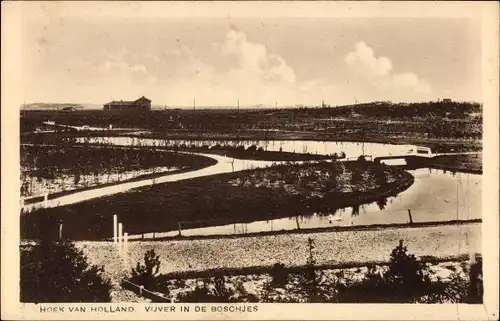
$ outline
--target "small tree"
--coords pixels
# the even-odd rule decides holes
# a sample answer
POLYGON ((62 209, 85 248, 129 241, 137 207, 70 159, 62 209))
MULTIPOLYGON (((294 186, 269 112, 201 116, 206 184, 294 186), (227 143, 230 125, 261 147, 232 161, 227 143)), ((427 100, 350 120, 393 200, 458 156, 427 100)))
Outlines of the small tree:
POLYGON ((111 302, 110 294, 111 286, 110 281, 103 277, 103 268, 90 265, 83 253, 70 242, 62 241, 57 242, 41 241, 39 244, 21 251, 20 287, 21 301, 38 303, 43 302, 111 302))
POLYGON ((389 266, 389 270, 386 275, 389 282, 395 286, 402 296, 403 296, 412 292, 408 291, 408 287, 412 289, 417 293, 424 290, 424 284, 429 283, 424 273, 424 264, 416 259, 415 255, 408 253, 407 247, 403 245, 403 240, 400 240, 399 244, 392 252, 389 266))
POLYGON ((308 238, 308 249, 309 255, 307 261, 307 266, 303 276, 305 289, 309 297, 310 302, 320 302, 318 275, 317 276, 316 260, 314 254, 315 244, 313 238, 308 238))
POLYGON ((159 270, 161 264, 159 255, 156 254, 153 248, 145 253, 144 258, 144 265, 141 261, 137 263, 136 268, 132 269, 130 281, 137 284, 142 285, 146 288, 151 288, 154 284, 155 279, 158 274, 159 270))

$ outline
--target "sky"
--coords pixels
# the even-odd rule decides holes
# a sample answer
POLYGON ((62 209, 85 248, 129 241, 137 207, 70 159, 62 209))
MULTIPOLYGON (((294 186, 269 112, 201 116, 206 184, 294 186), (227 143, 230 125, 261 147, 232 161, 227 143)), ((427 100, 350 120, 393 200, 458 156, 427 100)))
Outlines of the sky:
POLYGON ((464 101, 481 101, 481 24, 469 18, 318 17, 270 16, 160 16, 105 14, 95 9, 79 15, 37 6, 24 14, 20 32, 21 80, 25 102, 58 102, 102 104, 112 100, 133 100, 146 95, 154 105, 191 106, 196 98, 196 106, 236 106, 238 99, 241 106, 271 106, 320 105, 322 101, 333 106, 358 102, 381 101, 405 102, 426 101, 448 98, 464 101))

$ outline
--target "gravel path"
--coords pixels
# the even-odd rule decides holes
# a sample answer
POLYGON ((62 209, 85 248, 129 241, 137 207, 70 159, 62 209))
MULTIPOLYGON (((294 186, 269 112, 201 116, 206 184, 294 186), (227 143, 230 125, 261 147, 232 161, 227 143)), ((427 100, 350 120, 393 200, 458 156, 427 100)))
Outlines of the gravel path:
MULTIPOLYGON (((307 241, 309 237, 314 239, 316 245, 315 256, 318 264, 340 264, 348 262, 362 263, 376 261, 387 261, 393 248, 397 246, 401 238, 407 246, 409 251, 418 257, 425 256, 446 257, 469 253, 468 242, 470 246, 470 251, 481 254, 481 223, 475 223, 464 225, 447 225, 419 228, 403 228, 362 231, 328 232, 308 234, 291 234, 236 238, 232 239, 207 239, 183 241, 156 241, 132 242, 128 244, 128 269, 136 265, 147 250, 154 249, 160 256, 162 263, 159 272, 164 273, 178 271, 201 270, 224 267, 231 268, 271 265, 277 262, 281 262, 287 265, 305 265, 308 256, 307 241)), ((83 249, 93 264, 103 265, 109 274, 121 274, 125 268, 117 253, 117 247, 110 242, 77 242, 76 246, 83 249)))

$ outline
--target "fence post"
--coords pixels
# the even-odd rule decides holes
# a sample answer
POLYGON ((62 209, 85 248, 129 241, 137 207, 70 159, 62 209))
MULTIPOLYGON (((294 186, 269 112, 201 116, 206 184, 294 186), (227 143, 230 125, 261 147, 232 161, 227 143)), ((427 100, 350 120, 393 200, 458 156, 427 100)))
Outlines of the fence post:
POLYGON ((116 245, 117 241, 117 215, 113 215, 113 241, 116 245))
POLYGON ((181 223, 179 220, 178 225, 178 230, 179 234, 177 235, 181 236, 182 235, 181 232, 181 223))
POLYGON ((411 211, 412 210, 408 209, 408 213, 410 222, 408 223, 413 224, 411 213, 411 211))
POLYGON ((63 225, 61 222, 59 225, 59 240, 62 240, 62 235, 63 225))
POLYGON ((120 248, 121 250, 122 243, 123 239, 122 241, 123 226, 122 223, 119 223, 118 226, 118 245, 120 248))
POLYGON ((124 253, 127 254, 128 252, 128 234, 126 231, 123 236, 124 236, 123 245, 124 253))
POLYGON ((124 237, 123 244, 123 252, 122 256, 124 263, 125 268, 128 269, 128 234, 127 232, 122 236, 124 237))

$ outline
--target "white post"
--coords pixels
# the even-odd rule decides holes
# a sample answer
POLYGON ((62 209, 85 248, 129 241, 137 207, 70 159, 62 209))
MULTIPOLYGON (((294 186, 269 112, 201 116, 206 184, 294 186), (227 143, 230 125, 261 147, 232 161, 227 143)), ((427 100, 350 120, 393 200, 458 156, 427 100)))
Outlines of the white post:
POLYGON ((117 215, 113 215, 113 241, 116 245, 117 241, 117 215))
POLYGON ((124 233, 123 238, 123 245, 122 256, 124 263, 125 268, 128 269, 128 233, 124 233))
POLYGON ((124 240, 123 238, 123 250, 125 255, 129 254, 128 253, 128 234, 126 231, 123 236, 124 240))
POLYGON ((45 193, 44 196, 44 205, 46 208, 48 201, 48 193, 45 193))
POLYGON ((122 223, 119 223, 118 226, 118 245, 121 249, 122 243, 122 235, 123 227, 122 223))

